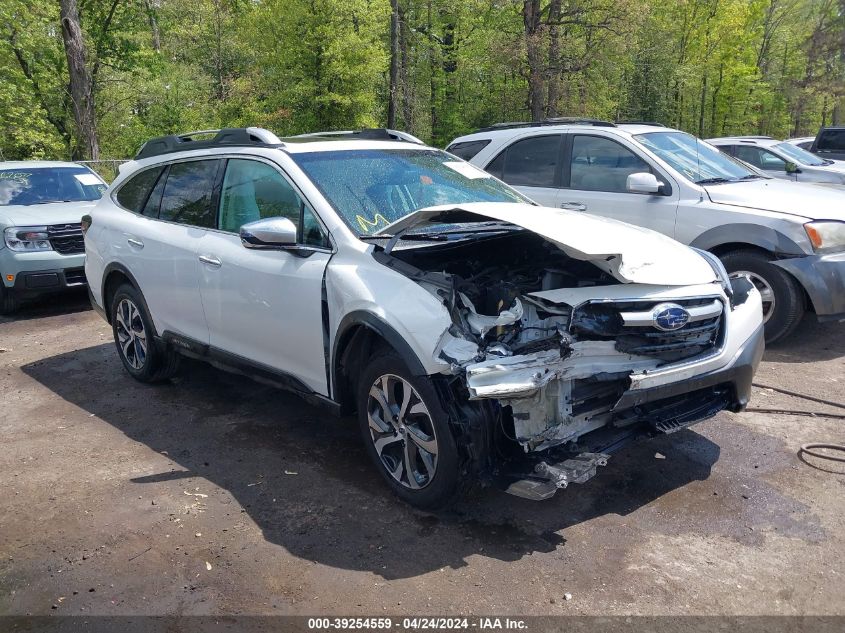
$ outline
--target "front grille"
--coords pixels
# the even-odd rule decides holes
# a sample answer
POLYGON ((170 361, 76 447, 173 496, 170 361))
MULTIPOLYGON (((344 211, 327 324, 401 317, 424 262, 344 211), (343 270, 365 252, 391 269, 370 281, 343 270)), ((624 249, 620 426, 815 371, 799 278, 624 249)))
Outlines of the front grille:
POLYGON ((47 226, 48 238, 54 251, 66 255, 84 253, 84 239, 80 223, 72 223, 47 226))
POLYGON ((724 307, 722 303, 711 297, 662 302, 656 301, 646 301, 589 304, 577 310, 572 323, 579 338, 604 339, 614 339, 617 351, 635 355, 655 357, 668 363, 695 357, 715 349, 719 344, 722 334, 724 307), (667 331, 656 328, 650 315, 660 303, 674 303, 698 315, 679 329, 667 331))
MULTIPOLYGON (((652 325, 645 326, 639 325, 625 326, 616 341, 616 350, 628 353, 656 357, 667 362, 675 362, 703 354, 716 348, 721 334, 724 306, 718 301, 718 314, 710 318, 691 321, 679 329, 671 331, 663 331, 652 325)), ((714 302, 712 298, 707 300, 698 299, 682 300, 671 302, 690 310, 699 309, 714 302)), ((654 309, 659 303, 653 303, 647 308, 646 312, 654 309)), ((625 311, 629 310, 630 306, 624 306, 625 311)))

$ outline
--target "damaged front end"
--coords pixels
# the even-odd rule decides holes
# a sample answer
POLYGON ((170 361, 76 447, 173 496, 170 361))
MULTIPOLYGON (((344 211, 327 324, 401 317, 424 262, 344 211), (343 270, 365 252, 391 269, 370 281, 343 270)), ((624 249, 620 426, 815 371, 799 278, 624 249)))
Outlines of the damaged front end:
MULTIPOLYGON (((738 279, 739 291, 734 293, 715 265, 710 278, 689 286, 665 286, 631 283, 616 276, 605 265, 574 257, 535 233, 504 231, 498 235, 440 246, 377 253, 377 259, 411 278, 437 296, 450 313, 453 324, 441 337, 434 353, 457 381, 468 403, 482 403, 493 411, 498 452, 508 457, 493 466, 491 475, 511 494, 542 500, 570 483, 582 483, 592 477, 614 451, 634 438, 677 431, 724 409, 740 410, 747 400, 747 388, 723 368, 733 310, 757 293, 738 279)), ((762 350, 762 335, 751 353, 749 382, 762 350)))

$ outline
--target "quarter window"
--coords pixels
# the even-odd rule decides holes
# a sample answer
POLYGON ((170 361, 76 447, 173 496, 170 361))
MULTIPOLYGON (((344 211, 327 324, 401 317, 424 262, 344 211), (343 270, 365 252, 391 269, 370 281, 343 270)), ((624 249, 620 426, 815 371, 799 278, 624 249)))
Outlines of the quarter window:
POLYGON ((467 161, 471 160, 476 155, 491 142, 488 138, 483 140, 470 141, 455 143, 446 148, 446 151, 467 161))
POLYGON ((155 184, 164 168, 162 167, 156 167, 143 171, 129 179, 120 189, 116 195, 117 202, 124 208, 137 213, 141 213, 151 190, 155 184))
POLYGON ((631 151, 614 141, 602 137, 583 135, 576 135, 572 142, 570 187, 577 190, 627 193, 627 177, 632 174, 645 172, 652 173, 650 165, 631 151))
POLYGON ((219 162, 218 160, 203 160, 171 164, 164 188, 159 215, 160 219, 203 228, 213 228, 215 224, 215 215, 211 204, 219 162))

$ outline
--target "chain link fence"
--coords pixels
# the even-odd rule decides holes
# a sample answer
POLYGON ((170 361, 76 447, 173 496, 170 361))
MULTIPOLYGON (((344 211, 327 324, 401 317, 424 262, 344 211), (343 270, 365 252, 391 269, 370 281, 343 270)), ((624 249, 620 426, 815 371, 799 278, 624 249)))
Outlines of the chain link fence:
POLYGON ((109 184, 117 177, 120 165, 129 161, 126 160, 114 159, 104 159, 106 160, 74 161, 78 164, 87 166, 97 173, 109 184))

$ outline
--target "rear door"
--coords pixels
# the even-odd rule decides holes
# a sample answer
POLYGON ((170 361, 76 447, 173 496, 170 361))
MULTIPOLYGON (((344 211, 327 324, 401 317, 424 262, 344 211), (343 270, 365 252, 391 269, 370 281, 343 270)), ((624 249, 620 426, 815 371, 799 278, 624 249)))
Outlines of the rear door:
POLYGON ((560 206, 607 217, 652 229, 674 237, 676 213, 678 204, 678 186, 673 187, 671 180, 630 148, 615 140, 604 136, 586 133, 572 133, 566 140, 566 158, 563 173, 563 187, 560 206), (652 172, 663 185, 663 191, 657 194, 637 193, 627 191, 627 177, 633 173, 652 172))
POLYGON ((125 263, 139 284, 158 332, 162 334, 170 332, 204 344, 208 343, 208 331, 199 290, 199 266, 197 252, 200 240, 208 229, 214 227, 215 215, 212 201, 217 175, 222 161, 214 159, 178 161, 162 170, 139 215, 132 215, 124 222, 115 246, 121 253, 120 259, 125 263))
POLYGON ((202 237, 197 254, 200 260, 200 287, 210 333, 210 343, 215 348, 275 371, 291 375, 317 393, 328 394, 323 332, 322 299, 324 272, 332 252, 327 232, 303 196, 277 165, 263 159, 239 157, 228 159, 222 181, 216 230, 209 231, 202 237), (247 249, 242 244, 238 232, 243 224, 271 217, 287 217, 298 227, 299 243, 309 248, 307 253, 295 253, 288 251, 247 249))
POLYGON ((562 152, 562 134, 544 134, 520 138, 511 144, 496 156, 485 168, 488 172, 514 187, 536 202, 544 206, 555 207, 559 205, 560 199, 562 152))

